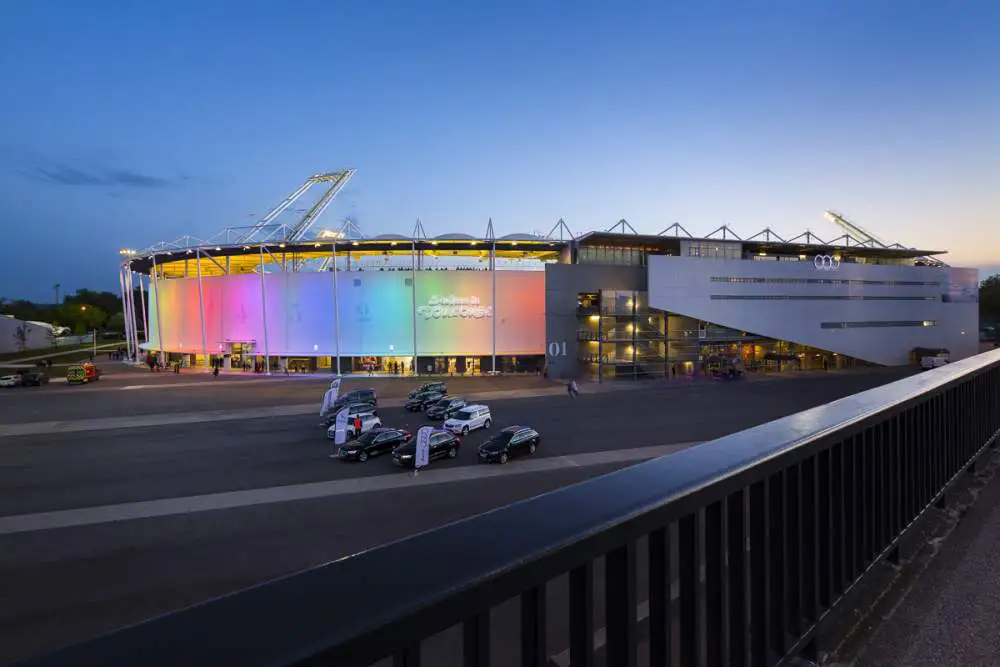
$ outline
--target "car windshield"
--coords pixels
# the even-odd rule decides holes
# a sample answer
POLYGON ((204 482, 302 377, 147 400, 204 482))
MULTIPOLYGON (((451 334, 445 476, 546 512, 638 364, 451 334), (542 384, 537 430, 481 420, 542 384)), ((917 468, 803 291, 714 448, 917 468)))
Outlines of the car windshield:
POLYGON ((437 401, 436 400, 435 406, 440 407, 446 407, 450 405, 451 399, 445 398, 443 398, 437 401))
POLYGON ((517 431, 502 431, 498 433, 490 438, 490 441, 495 443, 502 444, 507 442, 515 435, 517 431))
POLYGON ((471 420, 474 416, 472 411, 463 409, 459 411, 455 414, 454 419, 464 421, 471 420))
POLYGON ((357 441, 358 443, 366 445, 372 443, 378 435, 382 434, 377 431, 368 431, 360 436, 357 441))

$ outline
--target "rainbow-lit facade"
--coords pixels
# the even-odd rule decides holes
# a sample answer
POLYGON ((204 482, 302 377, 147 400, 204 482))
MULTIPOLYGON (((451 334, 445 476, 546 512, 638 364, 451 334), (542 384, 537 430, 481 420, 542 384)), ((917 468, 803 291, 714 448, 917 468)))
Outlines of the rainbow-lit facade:
POLYGON ((514 355, 542 355, 545 347, 544 272, 534 271, 439 271, 361 271, 252 274, 158 280, 149 293, 150 332, 148 348, 183 353, 227 354, 233 344, 253 344, 256 352, 275 357, 385 357, 514 355), (204 311, 204 341, 202 333, 202 307, 204 311))
POLYGON ((330 239, 257 241, 154 248, 128 255, 122 277, 125 294, 139 282, 141 299, 126 302, 127 320, 133 322, 128 337, 134 349, 188 365, 217 363, 226 368, 363 371, 479 373, 493 371, 539 371, 545 363, 545 263, 557 261, 566 244, 531 235, 479 239, 460 234, 409 239, 398 236, 353 238, 345 231, 330 239))

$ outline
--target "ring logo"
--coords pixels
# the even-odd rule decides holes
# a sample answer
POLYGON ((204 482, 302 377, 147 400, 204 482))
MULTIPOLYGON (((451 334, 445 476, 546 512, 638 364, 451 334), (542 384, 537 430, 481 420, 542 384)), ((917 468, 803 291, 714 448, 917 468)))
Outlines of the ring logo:
POLYGON ((835 271, 840 268, 841 260, 837 257, 826 255, 818 255, 814 257, 814 265, 817 270, 824 271, 835 271))

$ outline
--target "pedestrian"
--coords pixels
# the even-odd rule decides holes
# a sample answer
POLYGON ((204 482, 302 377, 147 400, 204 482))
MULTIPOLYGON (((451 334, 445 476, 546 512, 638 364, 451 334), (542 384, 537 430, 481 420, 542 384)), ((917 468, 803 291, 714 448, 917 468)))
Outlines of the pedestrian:
POLYGON ((354 420, 354 436, 358 438, 361 434, 362 422, 360 415, 356 413, 354 420))

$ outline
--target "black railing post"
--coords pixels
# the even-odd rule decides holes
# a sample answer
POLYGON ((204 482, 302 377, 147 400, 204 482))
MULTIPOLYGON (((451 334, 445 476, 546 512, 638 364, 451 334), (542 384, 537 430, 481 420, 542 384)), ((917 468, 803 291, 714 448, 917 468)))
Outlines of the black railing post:
POLYGON ((521 596, 521 667, 545 667, 547 660, 546 603, 546 585, 543 583, 524 592, 521 596))
POLYGON ((636 555, 635 544, 631 540, 622 546, 608 553, 605 559, 605 581, 607 653, 607 664, 624 667, 635 667, 637 660, 637 610, 636 555))
POLYGON ((570 662, 573 667, 592 667, 594 660, 594 597, 593 593, 594 581, 593 563, 589 561, 573 569, 569 575, 569 589, 570 639, 569 648, 570 662))
MULTIPOLYGON (((672 662, 671 656, 670 625, 671 591, 669 527, 664 527, 653 531, 648 537, 649 603, 649 667, 668 667, 672 662)), ((571 664, 576 667, 577 663, 571 658, 571 664)), ((589 662, 585 667, 591 667, 589 662)))
POLYGON ((463 667, 490 667, 490 613, 488 609, 485 611, 477 614, 465 621, 463 625, 463 667))

